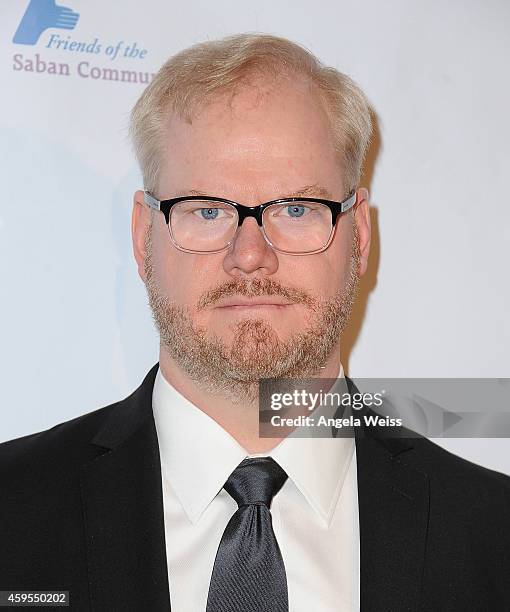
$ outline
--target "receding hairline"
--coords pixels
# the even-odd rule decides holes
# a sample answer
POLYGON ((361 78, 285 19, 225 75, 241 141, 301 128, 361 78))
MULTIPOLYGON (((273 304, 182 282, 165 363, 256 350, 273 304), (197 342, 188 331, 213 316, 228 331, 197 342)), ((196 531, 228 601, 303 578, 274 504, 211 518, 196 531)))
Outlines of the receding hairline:
POLYGON ((276 65, 270 66, 258 65, 254 67, 246 68, 246 72, 241 75, 235 82, 216 87, 202 97, 189 100, 185 104, 178 100, 174 101, 170 100, 162 109, 167 120, 173 115, 187 122, 191 123, 196 116, 216 103, 226 103, 226 106, 231 108, 236 97, 248 90, 260 92, 258 97, 263 98, 269 95, 278 95, 279 89, 282 85, 296 86, 297 81, 308 87, 311 96, 316 96, 317 100, 321 102, 327 113, 327 102, 324 98, 320 89, 310 76, 298 71, 293 67, 282 64, 279 72, 276 65))

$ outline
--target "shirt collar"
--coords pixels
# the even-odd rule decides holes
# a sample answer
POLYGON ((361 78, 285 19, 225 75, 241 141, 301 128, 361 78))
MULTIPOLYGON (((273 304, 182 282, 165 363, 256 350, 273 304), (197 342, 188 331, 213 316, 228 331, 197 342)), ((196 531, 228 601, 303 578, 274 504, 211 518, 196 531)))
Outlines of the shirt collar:
POLYGON ((232 472, 247 455, 246 450, 225 430, 213 419, 179 393, 164 377, 158 368, 153 391, 153 409, 163 473, 179 500, 190 521, 195 523, 220 490, 232 472))
MULTIPOLYGON (((179 393, 164 377, 158 368, 153 391, 153 410, 159 446, 163 474, 175 493, 190 521, 194 524, 221 489, 232 472, 244 458, 251 455, 225 430, 213 419, 179 393)), ((261 455, 272 457, 278 462, 325 525, 330 524, 354 450, 353 438, 325 438, 288 436, 269 452, 261 455)), ((337 386, 346 385, 342 365, 336 382, 331 391, 335 391, 337 386)))
MULTIPOLYGON (((330 429, 325 430, 331 433, 330 437, 312 437, 320 429, 298 428, 271 451, 270 455, 278 462, 326 526, 330 524, 354 451, 354 439, 350 437, 334 437, 330 429)), ((342 365, 341 364, 336 381, 328 392, 332 393, 343 393, 348 392, 342 365)), ((320 414, 327 416, 332 416, 332 408, 319 406, 314 413, 316 417, 320 414)), ((324 436, 324 427, 322 431, 320 435, 324 436)))

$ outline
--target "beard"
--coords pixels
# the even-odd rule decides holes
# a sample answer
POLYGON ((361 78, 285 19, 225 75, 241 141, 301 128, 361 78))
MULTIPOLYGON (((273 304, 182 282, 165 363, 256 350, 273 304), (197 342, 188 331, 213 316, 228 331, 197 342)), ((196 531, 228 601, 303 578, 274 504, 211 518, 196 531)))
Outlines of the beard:
POLYGON ((234 324, 232 341, 228 343, 214 334, 207 335, 207 330, 194 324, 190 308, 178 305, 159 291, 156 281, 152 253, 151 226, 147 232, 145 243, 146 258, 145 262, 146 288, 153 317, 163 349, 200 389, 212 394, 220 394, 235 403, 255 400, 258 396, 259 379, 302 378, 313 378, 326 364, 339 342, 341 334, 348 321, 358 288, 360 256, 357 229, 354 225, 354 238, 350 261, 350 268, 344 288, 331 298, 317 299, 300 289, 283 285, 267 277, 250 279, 240 278, 229 281, 204 293, 198 301, 196 310, 200 311, 228 296, 282 296, 288 302, 306 305, 308 313, 304 328, 283 341, 267 319, 250 317, 234 324))

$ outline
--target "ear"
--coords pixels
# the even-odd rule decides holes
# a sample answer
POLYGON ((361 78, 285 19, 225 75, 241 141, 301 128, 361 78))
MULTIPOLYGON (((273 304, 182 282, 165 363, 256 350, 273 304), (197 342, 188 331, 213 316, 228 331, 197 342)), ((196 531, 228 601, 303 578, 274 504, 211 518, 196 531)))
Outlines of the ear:
POLYGON ((138 190, 134 194, 131 226, 134 256, 137 264, 139 276, 145 283, 145 262, 146 256, 145 245, 146 233, 149 229, 151 217, 151 211, 144 202, 144 191, 138 190))
POLYGON ((357 226, 358 231, 360 258, 360 275, 365 274, 368 264, 368 258, 370 249, 371 235, 370 207, 368 202, 369 194, 368 190, 362 187, 357 190, 357 203, 354 215, 354 219, 357 226))

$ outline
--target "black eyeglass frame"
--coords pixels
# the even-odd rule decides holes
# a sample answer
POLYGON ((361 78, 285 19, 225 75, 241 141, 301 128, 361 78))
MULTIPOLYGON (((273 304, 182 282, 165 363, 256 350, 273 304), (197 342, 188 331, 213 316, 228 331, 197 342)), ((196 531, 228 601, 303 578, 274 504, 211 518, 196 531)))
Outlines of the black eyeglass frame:
POLYGON ((323 252, 329 245, 333 237, 337 218, 341 214, 348 211, 356 204, 357 196, 356 188, 349 193, 349 195, 341 202, 318 198, 300 197, 282 198, 269 201, 256 206, 245 206, 233 201, 221 197, 207 196, 181 196, 164 200, 158 200, 148 191, 144 191, 144 201, 150 208, 163 213, 172 242, 177 249, 187 253, 208 254, 217 253, 227 249, 233 242, 234 237, 223 248, 210 251, 198 251, 184 248, 177 243, 172 233, 170 222, 170 212, 173 206, 183 201, 193 201, 216 202, 230 205, 237 211, 238 219, 238 227, 240 227, 245 219, 249 217, 255 218, 267 243, 276 251, 291 255, 305 255, 323 252), (330 209, 332 217, 332 229, 329 237, 325 245, 319 249, 303 252, 291 252, 280 249, 273 244, 266 234, 263 224, 263 211, 271 205, 289 203, 293 202, 310 202, 324 204, 330 209))

